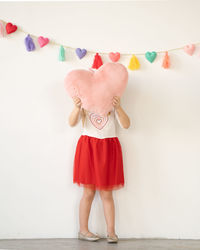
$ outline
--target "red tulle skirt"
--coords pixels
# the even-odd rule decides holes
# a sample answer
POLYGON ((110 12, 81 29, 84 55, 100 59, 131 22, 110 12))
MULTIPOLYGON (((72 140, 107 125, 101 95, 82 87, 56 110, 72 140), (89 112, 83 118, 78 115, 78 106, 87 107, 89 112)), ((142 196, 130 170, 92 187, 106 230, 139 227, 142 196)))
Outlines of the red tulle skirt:
POLYGON ((94 189, 105 190, 112 190, 122 188, 124 184, 123 159, 121 145, 119 141, 118 137, 114 137, 101 139, 85 135, 81 135, 79 139, 77 144, 76 149, 74 160, 73 177, 73 183, 76 183, 80 186, 86 187, 94 189))

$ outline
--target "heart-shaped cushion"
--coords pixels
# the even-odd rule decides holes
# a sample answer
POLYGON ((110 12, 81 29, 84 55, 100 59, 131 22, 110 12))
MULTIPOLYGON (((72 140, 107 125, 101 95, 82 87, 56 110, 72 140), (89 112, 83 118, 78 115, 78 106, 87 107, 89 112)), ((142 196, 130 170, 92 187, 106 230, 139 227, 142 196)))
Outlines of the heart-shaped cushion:
POLYGON ((44 36, 39 36, 38 39, 39 46, 42 48, 43 47, 49 43, 49 39, 47 38, 42 37, 44 36))
POLYGON ((191 54, 193 54, 195 49, 195 45, 194 44, 191 44, 184 46, 184 51, 191 56, 193 55, 191 54))
POLYGON ((10 22, 6 24, 6 28, 7 34, 9 34, 15 32, 17 30, 17 26, 12 24, 12 22, 11 24, 10 22))
POLYGON ((118 52, 115 53, 111 52, 109 54, 109 59, 110 57, 111 61, 116 62, 120 59, 120 53, 118 52))
POLYGON ((86 55, 87 51, 88 50, 84 49, 77 48, 76 51, 76 53, 79 58, 80 59, 81 59, 86 55))
POLYGON ((146 52, 145 55, 146 59, 150 62, 152 63, 155 59, 157 55, 158 54, 154 51, 150 52, 146 52))
POLYGON ((82 107, 87 110, 103 116, 107 115, 113 108, 112 100, 115 95, 121 97, 126 87, 128 80, 128 72, 125 66, 119 63, 108 62, 99 67, 96 71, 92 70, 78 69, 71 70, 67 75, 64 80, 66 89, 68 93, 71 97, 76 96, 80 98, 82 103, 82 107))

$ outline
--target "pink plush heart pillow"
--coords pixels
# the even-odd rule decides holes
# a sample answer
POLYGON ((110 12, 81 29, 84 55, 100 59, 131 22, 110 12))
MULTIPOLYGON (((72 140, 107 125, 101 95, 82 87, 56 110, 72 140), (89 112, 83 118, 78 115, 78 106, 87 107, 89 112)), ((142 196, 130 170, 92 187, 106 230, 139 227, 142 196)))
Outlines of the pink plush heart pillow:
POLYGON ((108 112, 112 110, 113 106, 112 104, 112 100, 114 96, 121 96, 125 89, 128 81, 128 72, 125 66, 119 63, 115 62, 107 62, 101 66, 98 70, 94 71, 95 70, 75 69, 70 71, 67 75, 64 80, 66 89, 68 93, 71 97, 76 96, 80 98, 82 103, 82 107, 87 110, 103 116, 107 115, 108 112))

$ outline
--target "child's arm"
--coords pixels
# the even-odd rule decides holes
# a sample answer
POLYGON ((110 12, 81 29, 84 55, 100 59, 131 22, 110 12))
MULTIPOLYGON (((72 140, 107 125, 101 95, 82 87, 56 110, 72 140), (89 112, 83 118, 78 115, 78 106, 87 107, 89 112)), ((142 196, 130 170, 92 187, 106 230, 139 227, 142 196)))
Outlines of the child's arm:
POLYGON ((130 124, 130 120, 128 116, 122 108, 120 104, 120 98, 116 96, 113 99, 113 106, 114 106, 118 116, 120 123, 123 127, 123 128, 127 128, 125 129, 129 128, 130 124))
POLYGON ((75 104, 74 108, 71 113, 69 117, 69 120, 68 121, 70 126, 75 126, 79 120, 80 114, 81 116, 80 110, 81 112, 81 102, 80 98, 76 97, 73 97, 74 104, 75 104))

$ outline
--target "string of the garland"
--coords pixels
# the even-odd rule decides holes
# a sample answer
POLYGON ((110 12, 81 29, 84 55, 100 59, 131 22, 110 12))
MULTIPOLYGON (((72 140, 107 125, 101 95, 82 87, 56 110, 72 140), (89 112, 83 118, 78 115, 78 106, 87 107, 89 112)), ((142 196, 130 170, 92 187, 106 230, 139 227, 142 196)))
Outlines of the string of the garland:
POLYGON ((26 34, 27 36, 24 41, 26 46, 27 51, 35 51, 35 46, 34 42, 32 38, 36 38, 41 49, 49 43, 60 47, 59 54, 59 61, 65 61, 65 49, 70 49, 75 50, 77 56, 80 59, 84 58, 87 53, 95 54, 93 63, 91 68, 98 69, 103 63, 101 56, 98 54, 104 55, 108 55, 111 61, 116 62, 120 59, 120 56, 131 56, 128 67, 131 70, 136 70, 140 68, 140 64, 138 58, 135 56, 144 56, 151 64, 155 60, 158 54, 165 53, 162 63, 162 67, 166 69, 170 67, 170 58, 168 52, 179 50, 183 50, 191 56, 194 52, 197 45, 200 45, 200 42, 191 44, 176 48, 165 50, 148 52, 144 53, 123 53, 115 52, 117 53, 111 52, 110 53, 104 52, 100 52, 98 53, 94 51, 85 49, 77 48, 57 43, 54 41, 49 39, 42 36, 38 36, 29 33, 18 27, 10 22, 5 22, 4 20, 0 20, 0 37, 4 37, 9 34, 13 33, 17 30, 26 34))

